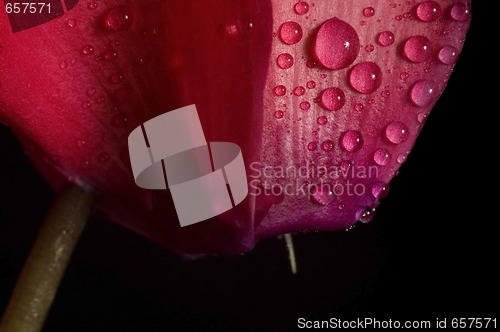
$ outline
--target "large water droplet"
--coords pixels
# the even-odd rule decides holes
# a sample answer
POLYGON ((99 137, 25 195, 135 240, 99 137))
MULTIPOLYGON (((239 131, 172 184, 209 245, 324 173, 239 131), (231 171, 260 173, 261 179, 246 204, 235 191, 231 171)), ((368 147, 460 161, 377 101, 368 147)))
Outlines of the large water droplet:
POLYGON ((361 222, 364 223, 368 223, 373 220, 375 212, 375 209, 374 209, 370 207, 366 207, 359 209, 356 214, 356 219, 361 222))
POLYGON ((132 10, 127 6, 117 6, 110 9, 104 14, 103 19, 103 24, 106 29, 117 32, 122 31, 128 30, 132 26, 133 22, 132 15, 132 10))
POLYGON ((403 123, 398 121, 393 121, 386 127, 385 134, 387 139, 391 142, 395 144, 400 144, 406 141, 409 137, 409 130, 407 126, 403 123))
POLYGON ((410 95, 412 101, 416 106, 423 107, 429 106, 437 97, 437 91, 434 82, 427 80, 418 80, 413 86, 411 90, 410 95))
POLYGON ((317 58, 322 65, 330 69, 342 69, 351 65, 356 59, 359 53, 360 47, 359 37, 355 29, 347 23, 337 18, 332 18, 323 23, 318 32, 315 39, 314 51, 317 58))
POLYGON ((457 21, 464 22, 469 20, 470 18, 470 11, 469 6, 465 4, 460 2, 456 2, 452 7, 450 11, 450 14, 451 18, 457 21))
POLYGON ((320 98, 322 106, 328 110, 332 111, 336 111, 341 109, 345 105, 346 97, 344 92, 338 88, 334 87, 332 88, 328 88, 323 91, 320 98))
POLYGON ((359 131, 353 130, 349 130, 345 132, 344 132, 340 138, 340 145, 345 151, 350 152, 355 152, 359 151, 362 147, 364 143, 362 135, 359 131))
POLYGON ((381 166, 385 166, 388 165, 392 158, 390 151, 384 148, 381 148, 376 150, 373 157, 375 162, 376 163, 381 166))
POLYGON ((431 41, 427 37, 418 35, 419 36, 413 36, 408 39, 405 43, 404 48, 404 52, 407 59, 411 61, 416 63, 420 63, 428 60, 432 56, 433 48, 431 41))
POLYGON ((444 64, 450 65, 455 64, 458 58, 459 53, 458 49, 452 46, 443 46, 438 53, 438 59, 444 64))
POLYGON ((437 20, 441 15, 441 6, 435 1, 424 1, 417 6, 416 11, 417 17, 421 20, 425 22, 432 22, 437 20))
POLYGON ((364 94, 374 93, 380 86, 382 82, 382 72, 380 68, 376 63, 372 62, 363 62, 356 65, 351 71, 349 78, 351 86, 357 91, 364 94))
POLYGON ((302 38, 303 36, 303 31, 301 26, 297 22, 289 21, 291 22, 286 22, 282 24, 279 30, 279 35, 282 41, 286 44, 290 45, 298 43, 302 38))
POLYGON ((309 5, 308 3, 304 1, 299 1, 301 2, 296 3, 294 7, 295 12, 299 15, 304 15, 308 13, 309 11, 309 5))
POLYGON ((386 198, 389 192, 389 185, 383 182, 377 182, 373 184, 371 192, 375 199, 381 199, 386 198))
POLYGON ((280 54, 277 58, 277 63, 279 67, 283 69, 287 69, 293 66, 294 63, 294 59, 292 55, 287 53, 283 53, 285 54, 280 54))
POLYGON ((316 185, 311 185, 310 190, 311 200, 314 202, 324 206, 329 205, 336 201, 337 197, 333 191, 333 186, 329 184, 320 184, 316 185))
POLYGON ((393 44, 395 40, 395 38, 394 34, 390 31, 382 31, 377 37, 377 42, 382 46, 389 46, 393 44))

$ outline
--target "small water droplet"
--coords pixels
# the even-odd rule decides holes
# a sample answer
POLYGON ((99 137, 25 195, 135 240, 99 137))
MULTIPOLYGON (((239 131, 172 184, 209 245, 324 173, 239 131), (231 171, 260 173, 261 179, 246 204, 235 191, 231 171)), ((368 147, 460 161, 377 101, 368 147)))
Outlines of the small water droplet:
POLYGON ((300 15, 304 15, 308 13, 309 11, 309 5, 308 3, 304 1, 299 1, 301 2, 296 3, 294 7, 296 14, 300 15))
POLYGON ((98 4, 99 3, 95 2, 91 1, 93 2, 89 2, 87 6, 88 9, 93 10, 97 9, 98 5, 98 4))
POLYGON ((76 144, 78 148, 83 148, 86 144, 87 142, 84 140, 77 140, 76 144))
POLYGON ((84 55, 90 55, 94 53, 94 47, 91 45, 86 45, 82 47, 81 52, 84 55))
POLYGON ((122 113, 119 113, 112 118, 112 125, 118 128, 123 128, 127 126, 129 122, 129 120, 128 116, 122 113))
POLYGON ((311 105, 309 102, 305 101, 301 102, 299 106, 300 106, 301 109, 305 111, 310 109, 311 105))
POLYGON ((353 130, 349 130, 345 132, 344 132, 340 138, 340 145, 345 151, 350 152, 355 152, 359 151, 362 147, 364 143, 364 141, 362 135, 359 131, 353 130))
POLYGON ((323 150, 327 152, 332 151, 334 148, 334 144, 332 140, 327 140, 323 142, 321 146, 322 150, 323 150))
POLYGON ((319 125, 323 125, 327 124, 328 120, 326 116, 321 116, 317 118, 317 122, 319 125))
POLYGON ((385 166, 389 164, 392 158, 390 151, 384 148, 380 148, 375 151, 373 158, 375 162, 376 163, 381 166, 385 166))
POLYGON ((363 9, 363 15, 366 17, 373 17, 375 14, 375 9, 372 7, 367 7, 363 9))
POLYGON ((404 72, 400 73, 400 79, 405 81, 406 80, 409 78, 410 74, 407 72, 404 72))
POLYGON ((91 103, 87 101, 85 101, 81 103, 81 108, 84 109, 89 109, 91 107, 91 103))
POLYGON ((354 107, 355 110, 359 112, 363 110, 364 109, 364 105, 361 103, 356 103, 354 107))
POLYGON ((370 44, 365 46, 365 51, 369 53, 373 52, 374 49, 374 45, 370 44))
POLYGON ((342 69, 351 65, 356 59, 359 53, 360 47, 359 37, 355 29, 349 24, 337 18, 332 18, 323 23, 318 32, 315 39, 314 52, 319 62, 325 67, 331 69, 342 69))
POLYGON ((284 116, 284 112, 280 110, 279 110, 275 112, 274 115, 276 119, 282 119, 284 116))
POLYGON ((403 18, 403 16, 401 15, 397 15, 395 18, 396 21, 401 21, 403 18))
POLYGON ((424 1, 417 6, 416 10, 416 14, 419 19, 425 22, 432 22, 437 20, 441 15, 441 6, 435 1, 424 1))
POLYGON ((313 151, 317 150, 318 145, 317 142, 310 142, 307 147, 309 151, 313 151))
POLYGON ((62 70, 63 69, 67 68, 68 65, 66 61, 62 60, 61 62, 60 60, 59 66, 62 70))
POLYGON ((314 89, 316 86, 316 82, 314 81, 308 81, 306 85, 308 89, 314 89))
POLYGON ((100 153, 98 157, 99 162, 103 163, 107 162, 110 158, 110 155, 108 153, 102 152, 104 153, 100 153))
POLYGON ((395 40, 395 38, 394 34, 390 31, 384 31, 377 35, 377 42, 382 46, 389 46, 393 44, 395 40))
POLYGON ((92 96, 96 93, 96 89, 92 87, 91 87, 87 89, 87 94, 88 96, 92 96))
POLYGON ((387 139, 391 142, 395 144, 400 144, 406 141, 409 137, 409 130, 407 126, 403 123, 398 121, 393 121, 386 127, 385 134, 387 139))
POLYGON ((333 190, 333 186, 329 184, 320 184, 318 185, 311 185, 310 190, 311 200, 316 203, 326 206, 331 204, 336 201, 337 197, 334 193, 333 190))
POLYGON ((132 10, 127 6, 117 6, 108 10, 104 15, 102 19, 103 24, 104 28, 111 31, 118 32, 127 30, 131 27, 133 23, 132 10))
POLYGON ((111 75, 109 79, 110 83, 114 84, 118 84, 123 82, 125 78, 124 77, 123 73, 118 72, 111 74, 111 75))
POLYGON ((311 68, 311 69, 316 67, 316 65, 317 65, 315 61, 312 61, 310 60, 306 62, 306 66, 309 68, 311 68))
POLYGON ((102 53, 98 58, 99 60, 106 61, 113 61, 118 57, 118 53, 116 50, 112 49, 113 50, 108 50, 102 53))
POLYGON ((281 85, 279 85, 274 88, 274 92, 276 96, 283 96, 285 95, 287 90, 285 86, 281 85))
POLYGON ((389 185, 383 182, 377 182, 373 184, 371 192, 375 199, 382 199, 386 197, 389 193, 389 185))
POLYGON ((388 90, 384 90, 381 92, 381 96, 384 98, 386 98, 390 97, 390 91, 388 90))
POLYGON ((431 41, 425 36, 418 35, 410 37, 405 43, 404 46, 404 53, 408 60, 416 63, 420 63, 429 60, 432 55, 433 47, 431 41))
POLYGON ((452 7, 450 11, 450 15, 452 19, 456 21, 463 22, 468 21, 470 18, 470 11, 469 6, 465 4, 460 2, 456 2, 452 7))
POLYGON ((419 113, 417 116, 417 121, 422 124, 425 122, 428 116, 428 113, 419 113))
POLYGON ((279 67, 283 69, 287 69, 293 66, 294 62, 294 59, 292 55, 287 53, 282 53, 284 54, 280 54, 277 58, 277 63, 279 67))
POLYGON ((455 64, 458 58, 459 53, 458 49, 452 46, 443 46, 438 53, 438 59, 444 64, 450 65, 455 64))
POLYGON ((361 222, 364 223, 368 223, 373 220, 375 212, 375 209, 370 207, 365 207, 360 209, 359 209, 356 214, 356 219, 361 222))
POLYGON ((76 26, 77 22, 75 19, 68 19, 66 23, 68 27, 73 28, 76 26))
POLYGON ((305 88, 301 86, 297 86, 294 90, 294 92, 293 92, 295 96, 301 96, 305 94, 306 90, 305 88))
POLYGON ((375 92, 380 86, 382 82, 382 72, 380 68, 376 63, 372 62, 362 62, 353 67, 350 73, 349 78, 350 83, 353 88, 360 93, 367 94, 375 92))
POLYGON ((110 46, 114 48, 118 47, 120 44, 121 43, 117 40, 114 40, 110 41, 110 46))
POLYGON ((281 39, 284 43, 288 45, 292 45, 298 43, 302 39, 303 35, 303 31, 301 25, 296 22, 290 21, 282 24, 279 30, 279 35, 281 39))
POLYGON ((320 97, 322 106, 326 109, 330 111, 336 111, 341 109, 345 105, 346 97, 344 92, 339 88, 334 87, 325 89, 322 93, 320 97))
POLYGON ((410 97, 412 101, 416 106, 423 107, 429 106, 437 97, 437 91, 434 82, 427 80, 418 80, 413 86, 410 93, 410 97))

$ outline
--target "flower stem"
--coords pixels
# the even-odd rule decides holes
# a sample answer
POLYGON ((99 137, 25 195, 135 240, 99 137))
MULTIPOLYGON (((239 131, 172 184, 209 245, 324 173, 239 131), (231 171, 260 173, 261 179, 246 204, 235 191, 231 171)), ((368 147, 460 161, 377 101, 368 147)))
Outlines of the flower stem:
POLYGON ((30 332, 41 331, 75 246, 85 226, 92 209, 94 199, 91 192, 69 184, 59 194, 50 210, 33 246, 18 280, 0 325, 0 332, 30 332))

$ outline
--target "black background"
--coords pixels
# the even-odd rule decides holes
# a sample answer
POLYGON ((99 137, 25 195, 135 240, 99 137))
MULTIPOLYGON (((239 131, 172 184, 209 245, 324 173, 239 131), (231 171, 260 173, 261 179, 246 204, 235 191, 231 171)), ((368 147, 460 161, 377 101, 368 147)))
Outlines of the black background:
MULTIPOLYGON (((185 261, 125 229, 93 216, 79 242, 43 331, 148 331, 187 330, 282 330, 297 327, 297 319, 359 318, 434 320, 447 317, 493 317, 498 314, 497 232, 498 165, 494 162, 497 140, 493 114, 499 110, 489 103, 499 97, 487 95, 485 78, 491 73, 485 60, 491 51, 483 39, 485 2, 475 1, 473 9, 473 19, 465 47, 446 90, 434 109, 409 158, 391 184, 391 193, 379 208, 373 222, 348 232, 302 234, 295 237, 299 274, 291 275, 284 241, 280 239, 263 240, 252 252, 240 257, 225 257, 194 261, 185 261)), ((0 128, 1 157, 0 162, 0 313, 4 309, 20 269, 55 194, 35 171, 8 130, 0 128)))

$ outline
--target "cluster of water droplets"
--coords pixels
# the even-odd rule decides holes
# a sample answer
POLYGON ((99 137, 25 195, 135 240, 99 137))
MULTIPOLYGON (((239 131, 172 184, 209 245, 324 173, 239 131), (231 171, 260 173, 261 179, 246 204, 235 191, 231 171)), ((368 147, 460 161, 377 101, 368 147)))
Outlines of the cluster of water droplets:
MULTIPOLYGON (((406 68, 421 64, 424 68, 422 73, 432 73, 431 65, 453 65, 457 60, 459 51, 456 45, 436 45, 431 41, 432 35, 416 34, 404 39, 399 38, 391 29, 394 25, 387 24, 388 29, 374 32, 372 43, 361 45, 359 35, 353 26, 339 18, 334 17, 322 22, 309 31, 304 28, 300 22, 307 22, 308 26, 312 20, 307 16, 314 5, 304 1, 299 1, 292 7, 298 19, 289 20, 279 25, 276 36, 284 44, 276 56, 277 70, 292 71, 299 61, 305 61, 306 68, 323 71, 320 79, 326 79, 331 71, 344 76, 341 81, 348 83, 341 86, 326 86, 310 79, 296 87, 289 87, 281 84, 274 87, 273 92, 276 98, 287 97, 304 97, 309 90, 317 94, 312 101, 304 99, 298 103, 300 110, 305 112, 318 111, 315 124, 319 125, 319 129, 313 128, 312 137, 318 137, 318 131, 327 124, 334 123, 333 116, 342 112, 364 112, 377 101, 375 93, 384 100, 392 99, 391 89, 395 89, 394 94, 398 98, 402 93, 412 106, 419 124, 424 123, 430 106, 437 100, 441 82, 434 82, 432 75, 415 75, 409 69, 396 74, 388 70, 383 70, 377 61, 359 60, 361 49, 370 54, 377 48, 388 49, 393 48, 406 62, 406 68), (396 75, 404 84, 394 87, 383 84, 385 75, 396 75), (309 59, 298 58, 296 44, 302 44, 309 52, 309 59), (359 101, 352 103, 345 95, 360 95, 359 101), (303 20, 304 15, 308 21, 303 20)), ((380 129, 383 145, 375 148, 369 163, 382 167, 388 167, 396 162, 400 164, 405 161, 408 151, 398 152, 412 134, 413 124, 409 124, 404 120, 393 119, 380 129)), ((393 22, 411 20, 425 24, 447 20, 458 22, 467 22, 470 18, 469 6, 461 2, 455 2, 444 8, 436 1, 429 0, 414 4, 409 12, 396 15, 393 22)), ((349 155, 361 151, 364 147, 365 138, 363 132, 354 128, 338 133, 338 141, 334 139, 316 140, 306 142, 305 146, 310 153, 322 152, 327 154, 335 151, 349 155)), ((312 200, 321 205, 329 205, 338 200, 330 190, 320 190, 313 185, 312 200)), ((375 182, 371 190, 371 195, 378 200, 384 198, 390 189, 387 183, 375 182)), ((363 18, 359 23, 361 27, 378 18, 375 7, 368 6, 360 13, 363 18)), ((373 219, 374 208, 364 207, 358 211, 356 218, 364 223, 373 219)), ((280 121, 287 118, 287 110, 277 110, 273 116, 280 121)), ((389 5, 396 9, 398 4, 394 3, 389 5)), ((302 72, 304 67, 299 67, 296 72, 302 72)), ((443 36, 448 32, 442 31, 443 36)))

